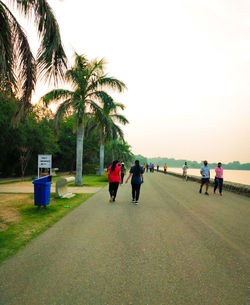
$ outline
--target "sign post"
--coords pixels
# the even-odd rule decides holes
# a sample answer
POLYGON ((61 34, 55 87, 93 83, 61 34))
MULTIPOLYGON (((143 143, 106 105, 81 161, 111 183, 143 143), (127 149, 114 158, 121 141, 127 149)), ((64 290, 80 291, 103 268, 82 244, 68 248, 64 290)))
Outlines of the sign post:
POLYGON ((39 180, 40 172, 40 168, 45 168, 50 169, 50 176, 52 172, 52 155, 38 155, 38 178, 39 180))

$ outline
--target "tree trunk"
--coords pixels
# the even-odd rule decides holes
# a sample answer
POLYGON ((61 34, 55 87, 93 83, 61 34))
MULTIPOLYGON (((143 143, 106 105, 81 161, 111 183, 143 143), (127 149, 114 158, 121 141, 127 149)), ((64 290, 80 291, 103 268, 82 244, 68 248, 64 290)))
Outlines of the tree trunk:
POLYGON ((83 176, 82 169, 83 150, 84 128, 84 126, 80 126, 77 131, 77 135, 76 154, 76 174, 75 185, 80 186, 82 185, 82 174, 83 176))
POLYGON ((100 162, 99 171, 99 175, 101 176, 103 175, 104 167, 104 145, 103 140, 101 140, 100 147, 100 162))

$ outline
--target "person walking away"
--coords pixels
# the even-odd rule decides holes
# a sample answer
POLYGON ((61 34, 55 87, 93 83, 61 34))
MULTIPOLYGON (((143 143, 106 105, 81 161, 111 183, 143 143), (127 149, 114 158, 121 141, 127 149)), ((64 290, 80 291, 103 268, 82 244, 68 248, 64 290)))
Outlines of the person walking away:
POLYGON ((124 164, 122 161, 121 166, 121 184, 123 184, 124 177, 126 174, 126 169, 124 164))
POLYGON ((118 188, 119 186, 119 182, 121 185, 121 170, 120 166, 117 165, 118 161, 116 159, 108 169, 108 174, 109 188, 110 198, 110 202, 115 202, 116 197, 118 188))
POLYGON ((219 185, 219 193, 221 197, 222 195, 223 179, 223 171, 222 164, 223 163, 219 162, 217 167, 215 169, 215 174, 216 172, 215 179, 214 190, 214 194, 216 194, 216 190, 219 185))
POLYGON ((159 165, 157 163, 157 173, 159 170, 159 165))
POLYGON ((183 180, 184 178, 187 182, 188 177, 187 174, 187 169, 189 168, 187 164, 187 162, 185 162, 182 168, 183 170, 183 180))
POLYGON ((149 166, 147 163, 146 168, 146 169, 148 173, 149 166))
POLYGON ((135 164, 130 170, 129 176, 128 177, 126 181, 127 184, 128 182, 132 175, 131 183, 132 187, 132 202, 136 204, 138 204, 138 200, 139 200, 141 184, 144 182, 143 172, 143 168, 140 165, 138 159, 137 161, 136 159, 135 164))
POLYGON ((152 164, 151 162, 149 166, 150 172, 152 172, 152 164))
POLYGON ((209 183, 210 175, 210 168, 208 167, 208 163, 205 159, 204 163, 204 167, 203 165, 200 170, 200 174, 202 175, 201 184, 199 192, 202 193, 202 188, 205 183, 206 185, 206 190, 205 195, 209 195, 208 192, 209 183))
POLYGON ((146 168, 146 164, 143 164, 143 169, 145 173, 146 168))
POLYGON ((152 173, 154 173, 154 172, 155 167, 153 163, 152 165, 152 173))
POLYGON ((166 175, 167 170, 167 166, 165 162, 163 169, 164 167, 164 172, 166 175))

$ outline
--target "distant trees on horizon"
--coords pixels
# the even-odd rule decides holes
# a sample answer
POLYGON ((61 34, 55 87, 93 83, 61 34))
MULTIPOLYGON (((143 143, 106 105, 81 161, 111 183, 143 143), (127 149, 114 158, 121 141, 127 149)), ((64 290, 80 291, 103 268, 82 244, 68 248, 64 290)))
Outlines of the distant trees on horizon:
MULTIPOLYGON (((189 168, 199 168, 204 164, 201 162, 193 161, 182 159, 166 158, 162 157, 154 158, 147 158, 141 155, 136 155, 138 156, 134 156, 134 157, 139 159, 142 164, 145 163, 150 163, 150 162, 161 167, 166 163, 168 167, 182 167, 185 161, 186 162, 188 163, 189 168)), ((250 170, 250 163, 246 163, 242 164, 238 161, 228 162, 227 164, 222 162, 223 164, 223 168, 225 169, 238 170, 250 170)), ((215 168, 217 165, 217 163, 209 163, 210 168, 215 168)))

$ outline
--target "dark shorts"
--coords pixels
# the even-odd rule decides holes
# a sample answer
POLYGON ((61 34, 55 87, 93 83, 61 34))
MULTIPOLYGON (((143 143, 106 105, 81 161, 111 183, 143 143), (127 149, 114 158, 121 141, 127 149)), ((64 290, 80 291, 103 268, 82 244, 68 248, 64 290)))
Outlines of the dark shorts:
POLYGON ((202 178, 201 181, 202 186, 204 184, 210 183, 209 182, 209 178, 202 178))

